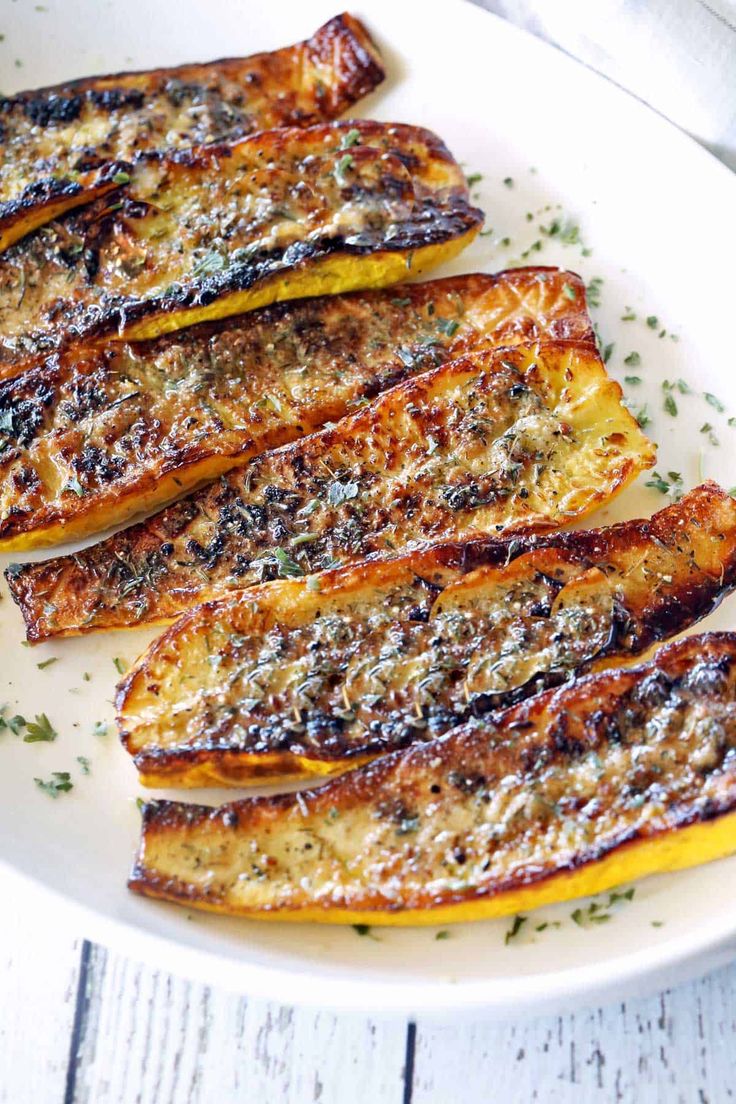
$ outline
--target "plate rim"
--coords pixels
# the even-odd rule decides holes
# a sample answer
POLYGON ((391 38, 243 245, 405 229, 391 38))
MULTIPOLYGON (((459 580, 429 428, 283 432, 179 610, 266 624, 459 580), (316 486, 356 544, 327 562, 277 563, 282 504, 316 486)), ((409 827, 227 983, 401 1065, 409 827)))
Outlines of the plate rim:
MULTIPOLYGON (((237 961, 235 954, 196 947, 127 920, 98 910, 0 856, 0 875, 20 885, 30 897, 35 893, 62 906, 67 918, 77 923, 83 936, 148 965, 199 982, 263 999, 278 1000, 287 992, 289 1004, 368 1014, 434 1017, 449 1013, 483 1013, 491 1018, 512 1013, 517 1017, 590 1004, 636 991, 646 991, 676 979, 684 980, 736 958, 736 916, 724 916, 655 945, 586 965, 545 972, 472 981, 399 979, 363 979, 329 976, 307 961, 303 967, 237 961)), ((608 92, 666 130, 683 157, 700 160, 708 174, 716 173, 736 197, 736 175, 701 143, 634 94, 565 51, 468 0, 441 0, 442 6, 450 10, 461 5, 479 21, 489 19, 509 41, 524 42, 523 49, 541 52, 567 69, 575 67, 581 77, 608 92)), ((370 18, 372 0, 354 5, 370 18)), ((421 0, 404 0, 419 11, 424 10, 421 0)), ((166 907, 157 901, 152 907, 166 907)))

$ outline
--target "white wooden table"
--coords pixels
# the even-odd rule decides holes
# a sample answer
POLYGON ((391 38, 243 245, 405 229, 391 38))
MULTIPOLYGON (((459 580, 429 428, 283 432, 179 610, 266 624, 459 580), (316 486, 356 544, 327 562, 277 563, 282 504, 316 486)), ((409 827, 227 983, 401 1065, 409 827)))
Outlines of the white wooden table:
POLYGON ((458 1104, 493 1100, 509 1104, 611 1104, 615 1101, 657 1104, 720 1104, 733 1099, 736 1086, 736 966, 649 999, 523 1023, 414 1024, 340 1016, 251 1001, 154 971, 55 929, 53 914, 17 909, 5 895, 0 920, 0 1103, 5 1104, 230 1104, 458 1104))
MULTIPOLYGON (((0 1104, 133 1104, 194 1104, 254 1102, 261 1104, 450 1104, 479 1101, 607 1104, 616 1100, 644 1104, 719 1104, 736 1098, 736 966, 649 999, 524 1023, 417 1024, 333 1015, 253 1001, 206 988, 136 964, 57 928, 53 908, 29 909, 6 884, 0 884, 0 1104)), ((521 19, 531 6, 521 0, 479 0, 486 6, 521 19)), ((700 134, 736 165, 731 134, 700 134)), ((626 83, 610 61, 599 67, 626 83)), ((546 8, 547 14, 566 7, 559 2, 546 8)), ((675 0, 672 9, 681 14, 684 0, 675 0)))

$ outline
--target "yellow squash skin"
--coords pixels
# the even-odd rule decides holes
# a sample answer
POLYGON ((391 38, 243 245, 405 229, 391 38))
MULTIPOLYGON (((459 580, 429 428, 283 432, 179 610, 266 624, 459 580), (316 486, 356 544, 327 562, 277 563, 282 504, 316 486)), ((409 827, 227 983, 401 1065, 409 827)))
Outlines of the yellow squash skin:
POLYGON ((245 784, 343 773, 373 756, 434 737, 471 718, 497 711, 540 690, 604 666, 620 663, 704 618, 736 586, 736 502, 714 484, 705 484, 648 520, 630 521, 608 528, 546 536, 448 545, 326 573, 316 579, 275 582, 193 610, 150 647, 120 686, 117 716, 123 740, 147 786, 245 784))
POLYGON ((33 636, 39 638, 170 619, 198 603, 279 576, 298 575, 423 543, 557 527, 584 515, 623 489, 640 471, 654 463, 654 448, 622 404, 620 387, 609 378, 595 349, 588 343, 557 342, 503 349, 482 348, 395 386, 333 426, 261 456, 146 520, 72 556, 56 558, 42 568, 9 568, 12 591, 27 611, 34 592, 33 636))
MULTIPOLYGON (((475 274, 390 289, 294 301, 142 343, 111 342, 42 359, 16 377, 0 382, 0 549, 22 550, 86 536, 124 522, 143 508, 151 510, 252 457, 335 421, 388 387, 483 345, 509 345, 542 337, 594 341, 582 280, 570 272, 530 267, 493 275, 475 274)), ((34 575, 39 590, 44 588, 41 574, 34 575)))
POLYGON ((496 716, 493 721, 461 727, 432 742, 389 755, 313 791, 234 802, 219 809, 155 800, 144 807, 142 840, 129 884, 134 891, 193 907, 254 918, 396 925, 445 923, 485 919, 601 891, 642 876, 706 862, 736 851, 736 634, 722 633, 688 638, 661 649, 650 662, 634 668, 598 673, 539 695, 496 716))
POLYGON ((4 321, 0 344, 0 377, 14 375, 33 358, 106 339, 147 338, 284 300, 392 284, 442 263, 467 246, 482 225, 483 213, 470 205, 466 177, 439 138, 427 130, 404 125, 358 120, 310 127, 264 131, 236 142, 168 153, 148 152, 113 178, 120 184, 114 192, 35 231, 0 255, 0 305, 4 321))
POLYGON ((0 251, 49 221, 116 186, 112 182, 101 191, 101 182, 130 167, 121 164, 148 150, 178 148, 235 140, 255 131, 283 126, 307 126, 332 120, 380 83, 385 73, 377 49, 360 21, 345 13, 327 22, 308 40, 270 53, 156 70, 87 78, 0 98, 0 251))

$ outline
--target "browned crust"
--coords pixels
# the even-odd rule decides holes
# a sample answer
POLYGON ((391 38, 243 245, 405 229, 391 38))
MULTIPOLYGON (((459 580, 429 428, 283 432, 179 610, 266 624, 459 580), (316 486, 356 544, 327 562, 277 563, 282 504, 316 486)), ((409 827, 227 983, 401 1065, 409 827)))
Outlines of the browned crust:
POLYGON ((0 257, 1 296, 5 308, 18 308, 13 324, 0 343, 0 379, 16 375, 35 357, 108 339, 137 338, 178 329, 209 317, 222 317, 278 299, 395 283, 410 269, 415 255, 419 272, 466 246, 482 224, 484 213, 470 204, 466 180, 442 140, 423 128, 359 120, 308 127, 271 129, 230 143, 166 152, 142 152, 129 177, 115 192, 53 223, 48 230, 29 236, 0 257), (297 208, 290 224, 298 229, 287 241, 265 238, 252 219, 234 235, 225 236, 224 201, 235 213, 245 201, 226 186, 244 165, 277 174, 297 208), (315 153, 314 172, 319 174, 324 161, 335 169, 314 177, 312 196, 324 201, 332 218, 347 202, 335 188, 336 174, 344 158, 339 143, 355 135, 349 159, 354 175, 370 174, 369 192, 391 202, 377 221, 363 225, 358 216, 345 219, 337 231, 327 218, 319 230, 309 231, 309 199, 296 189, 297 162, 315 153), (199 218, 188 221, 182 253, 172 247, 173 226, 160 237, 145 235, 146 220, 155 219, 170 195, 211 205, 213 226, 199 218), (199 269, 194 259, 206 249, 216 228, 225 243, 219 270, 199 269), (29 292, 18 299, 18 271, 30 265, 35 277, 29 292), (126 276, 121 257, 129 252, 146 259, 138 272, 126 276), (63 243, 72 240, 83 246, 65 254, 63 243))
MULTIPOLYGON (((138 558, 183 532, 182 519, 188 510, 199 511, 200 496, 212 494, 215 515, 223 509, 219 494, 240 493, 235 483, 244 476, 238 468, 220 483, 211 485, 148 519, 71 558, 60 557, 43 565, 12 566, 8 573, 16 602, 30 606, 33 592, 51 577, 59 585, 62 604, 53 633, 73 633, 142 622, 144 615, 150 622, 170 618, 205 597, 199 572, 195 589, 191 572, 187 591, 182 590, 183 578, 178 579, 175 599, 170 596, 170 587, 158 590, 162 597, 157 606, 134 616, 118 594, 112 611, 107 597, 89 590, 111 564, 131 556, 138 558), (102 612, 93 625, 87 615, 91 599, 102 612)), ((426 397, 435 384, 481 370, 487 378, 526 356, 521 345, 510 349, 482 348, 450 363, 405 381, 382 393, 373 403, 331 427, 282 447, 279 453, 264 458, 279 468, 280 477, 296 487, 294 473, 299 469, 305 476, 331 446, 345 442, 348 449, 363 439, 382 414, 410 403, 417 409, 424 433, 431 433, 434 417, 426 397)), ((618 384, 604 376, 597 354, 589 342, 543 342, 539 349, 553 361, 556 356, 579 356, 581 365, 593 363, 601 374, 601 383, 618 402, 621 393, 618 384)), ((630 479, 636 464, 622 453, 606 487, 589 487, 586 511, 611 496, 630 479)), ((422 541, 445 544, 451 509, 439 506, 433 521, 421 528, 414 521, 403 544, 422 541)), ((560 522, 546 508, 543 516, 532 518, 522 510, 505 524, 507 533, 559 527, 560 522)), ((653 464, 653 452, 628 414, 621 412, 640 446, 639 468, 653 464)), ((368 546, 341 556, 354 562, 383 546, 374 533, 368 546)), ((468 539, 485 531, 485 521, 462 521, 468 539)), ((39 614, 38 597, 34 616, 29 618, 33 639, 42 639, 42 630, 32 624, 39 614)), ((250 554, 273 549, 273 542, 263 536, 250 554)), ((401 515, 400 504, 392 508, 401 515)), ((32 526, 32 518, 23 522, 32 526)))
MULTIPOLYGON (((492 748, 484 726, 456 728, 438 741, 389 754, 315 790, 235 801, 216 808, 165 800, 149 801, 143 808, 142 840, 129 880, 129 888, 146 896, 218 910, 235 911, 214 888, 211 892, 171 875, 161 876, 146 860, 148 844, 153 840, 210 834, 212 839, 247 835, 265 827, 278 834, 279 824, 291 810, 327 817, 357 808, 374 808, 414 789, 423 772, 452 769, 466 771, 481 767, 492 777, 526 769, 535 756, 543 756, 547 766, 583 753, 587 739, 586 718, 597 727, 615 708, 620 698, 649 679, 675 684, 703 663, 728 671, 736 661, 736 633, 722 632, 690 637, 661 648, 651 661, 636 667, 590 675, 563 688, 542 693, 494 718, 492 748), (522 734, 532 732, 529 741, 522 734)), ((496 897, 522 887, 541 886, 550 879, 594 863, 644 840, 657 838, 693 824, 715 819, 736 810, 736 785, 732 783, 718 800, 671 803, 662 816, 557 860, 556 855, 546 866, 524 866, 490 884, 441 891, 415 890, 409 897, 394 885, 391 897, 364 885, 350 895, 341 908, 388 914, 408 910, 426 910, 496 897)), ((282 913, 330 911, 330 902, 306 900, 285 906, 263 905, 260 911, 277 916, 282 913)))
MULTIPOLYGON (((135 113, 137 108, 145 108, 173 82, 210 86, 219 79, 246 93, 250 87, 273 87, 271 96, 252 120, 249 131, 278 126, 307 126, 335 118, 384 80, 385 73, 378 49, 360 20, 344 12, 320 27, 310 39, 282 49, 245 58, 224 58, 210 62, 84 78, 0 98, 0 136, 4 118, 18 111, 38 129, 71 122, 84 105, 93 102, 98 113, 114 118, 120 109, 135 113), (321 80, 322 94, 312 96, 310 108, 292 103, 291 89, 280 88, 281 72, 315 65, 333 78, 321 80)), ((108 139, 99 152, 87 149, 76 158, 81 167, 103 161, 97 172, 67 175, 74 166, 62 166, 61 173, 32 179, 18 194, 0 203, 0 249, 61 213, 103 194, 102 181, 95 183, 99 173, 105 179, 131 166, 113 163, 116 158, 132 159, 138 151, 123 140, 108 139)), ((234 130, 232 138, 244 134, 242 123, 234 130)), ((186 145, 186 135, 180 135, 175 145, 186 145)), ((14 157, 22 157, 22 148, 14 148, 14 157)))
MULTIPOLYGON (((109 413, 104 405, 105 387, 113 388, 116 376, 108 371, 129 348, 139 361, 165 359, 176 349, 196 363, 221 341, 266 326, 277 332, 320 324, 320 318, 338 307, 341 301, 382 307, 398 298, 408 302, 412 311, 422 311, 439 293, 469 301, 495 287, 508 286, 521 294, 544 275, 567 284, 576 291, 575 300, 560 297, 568 313, 545 323, 544 333, 531 318, 515 320, 513 326, 488 335, 470 333, 463 326, 440 353, 445 361, 470 352, 475 345, 502 345, 542 338, 594 343, 594 334, 586 308, 584 283, 575 273, 539 266, 488 275, 477 273, 391 288, 275 304, 236 318, 202 324, 184 331, 125 347, 116 342, 79 350, 71 350, 40 360, 12 379, 0 382, 0 415, 11 416, 15 409, 43 413, 37 429, 26 429, 22 447, 13 440, 13 448, 22 454, 28 472, 35 471, 31 447, 44 433, 57 408, 88 387, 87 381, 100 374, 104 377, 94 389, 109 430, 109 413)), ((348 405, 337 393, 312 409, 301 412, 299 425, 287 423, 266 434, 250 415, 250 395, 245 395, 242 435, 224 451, 221 437, 216 435, 188 449, 168 451, 162 461, 157 445, 154 461, 123 481, 111 480, 82 497, 69 495, 51 502, 25 488, 26 503, 15 502, 11 513, 0 521, 0 540, 58 525, 70 525, 104 510, 147 495, 168 474, 180 472, 211 457, 230 458, 232 467, 249 457, 294 440, 298 435, 316 430, 327 421, 334 421, 348 414, 348 405)), ((420 369, 401 360, 397 351, 402 345, 399 332, 380 372, 366 366, 365 381, 351 398, 370 398, 416 375, 420 369)), ((47 567, 37 564, 25 566, 11 581, 11 589, 22 610, 30 641, 44 639, 34 628, 33 581, 42 582, 44 571, 53 570, 54 560, 47 567)), ((67 449, 70 444, 60 440, 60 448, 67 449)), ((137 416, 145 424, 145 410, 137 416)), ((112 402, 120 397, 111 390, 112 402)))
MULTIPOLYGON (((88 91, 103 91, 122 86, 138 89, 154 89, 174 77, 185 81, 200 80, 219 70, 231 70, 234 78, 278 54, 305 53, 310 57, 328 62, 337 60, 340 66, 338 73, 340 82, 336 88, 326 89, 334 96, 328 117, 334 117, 375 88, 385 77, 385 71, 377 45, 362 22, 347 11, 337 15, 318 28, 310 38, 291 46, 243 57, 225 57, 202 63, 189 63, 147 70, 126 70, 110 74, 90 76, 19 92, 2 101, 4 112, 15 104, 32 104, 36 99, 57 98, 88 91)), ((318 119, 325 119, 325 112, 318 112, 318 119)))
POLYGON ((43 178, 25 188, 18 197, 0 204, 0 251, 26 233, 31 232, 60 214, 106 195, 117 187, 114 177, 119 173, 129 173, 131 165, 124 161, 109 161, 99 168, 80 175, 75 179, 53 177, 43 178))
MULTIPOLYGON (((605 647, 575 671, 576 678, 609 663, 632 657, 688 628, 710 614, 736 586, 736 502, 714 482, 707 482, 648 519, 631 520, 609 527, 555 534, 449 544, 392 558, 381 557, 320 575, 320 598, 327 601, 367 585, 378 587, 407 575, 430 581, 437 592, 480 566, 506 566, 523 555, 539 549, 558 549, 583 569, 627 564, 635 549, 645 555, 646 545, 677 549, 679 532, 708 533, 714 544, 713 561, 685 575, 672 557, 673 582, 666 590, 632 591, 618 612, 618 627, 605 647)), ((347 742, 332 731, 321 746, 312 739, 304 746, 295 735, 288 752, 269 747, 258 752, 248 744, 226 749, 202 736, 194 748, 134 747, 125 711, 150 682, 156 683, 155 666, 158 657, 176 649, 176 642, 192 628, 226 615, 227 606, 237 602, 237 598, 222 602, 208 602, 182 616, 150 648, 119 684, 116 700, 121 739, 142 774, 163 786, 189 775, 194 778, 203 767, 210 778, 236 785, 260 777, 303 776, 298 757, 316 764, 336 764, 347 770, 358 760, 396 746, 380 732, 368 734, 362 744, 347 742)), ((486 705, 494 711, 569 679, 570 671, 548 670, 515 691, 486 705)), ((247 591, 247 601, 252 609, 261 602, 267 611, 270 583, 247 591)), ((298 603, 300 583, 287 584, 294 589, 294 601, 298 603)))

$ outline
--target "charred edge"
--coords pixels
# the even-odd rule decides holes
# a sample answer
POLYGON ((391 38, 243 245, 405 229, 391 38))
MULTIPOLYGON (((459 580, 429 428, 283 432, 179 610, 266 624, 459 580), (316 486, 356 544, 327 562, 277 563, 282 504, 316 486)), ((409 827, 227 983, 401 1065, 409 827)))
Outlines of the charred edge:
POLYGON ((343 12, 326 23, 305 43, 311 51, 316 51, 322 56, 328 56, 336 44, 345 50, 345 56, 341 58, 341 64, 350 70, 345 87, 338 90, 337 99, 358 98, 369 93, 385 79, 385 70, 379 48, 365 26, 357 18, 343 12))
MULTIPOLYGON (((177 879, 162 877, 146 866, 143 854, 148 833, 188 830, 214 821, 218 830, 247 830, 248 817, 262 806, 272 810, 294 807, 294 795, 284 794, 243 800, 217 809, 168 801, 149 802, 144 809, 142 844, 129 883, 130 889, 176 901, 198 901, 215 905, 222 900, 222 892, 200 888, 177 879)), ((736 659, 736 633, 723 632, 706 634, 673 643, 660 650, 653 661, 627 671, 589 676, 572 687, 537 698, 533 706, 509 710, 495 721, 499 727, 517 722, 533 712, 540 715, 548 709, 557 714, 563 713, 568 697, 596 696, 596 688, 609 689, 612 679, 631 689, 648 676, 660 672, 675 680, 684 673, 692 662, 725 660, 732 664, 736 659)), ((456 904, 495 897, 519 887, 539 885, 603 859, 614 852, 700 822, 706 823, 736 810, 736 795, 719 800, 675 806, 670 810, 668 825, 654 832, 640 827, 631 827, 606 841, 579 853, 551 870, 536 869, 509 876, 492 888, 478 887, 441 896, 436 905, 456 904)), ((302 792, 302 801, 327 800, 343 786, 358 797, 375 777, 379 783, 401 762, 402 752, 382 758, 378 765, 359 769, 346 779, 339 779, 315 791, 302 792)), ((360 903, 361 910, 392 912, 415 906, 404 902, 376 900, 370 903, 360 903)), ((308 902, 304 907, 314 908, 316 902, 308 902)))
POLYGON ((147 70, 129 70, 83 78, 49 86, 23 91, 9 97, 0 97, 0 118, 19 108, 33 125, 41 127, 74 122, 78 119, 86 102, 96 109, 111 114, 124 110, 140 110, 145 104, 146 92, 140 88, 112 87, 99 87, 104 83, 147 75, 161 84, 194 71, 202 74, 241 65, 246 76, 249 61, 255 71, 262 59, 294 52, 296 58, 300 47, 330 60, 335 47, 339 47, 337 77, 349 58, 354 61, 340 90, 346 103, 372 90, 385 78, 385 69, 381 61, 379 49, 363 24, 353 16, 343 13, 326 22, 308 39, 295 45, 243 57, 229 56, 202 63, 185 63, 179 66, 147 70))
MULTIPOLYGON (((590 566, 610 556, 613 550, 624 549, 634 543, 652 540, 661 540, 669 547, 668 543, 679 524, 706 521, 711 503, 731 504, 730 496, 714 481, 706 481, 684 497, 680 502, 656 512, 651 518, 622 521, 610 526, 593 529, 535 534, 531 533, 499 538, 481 538, 467 542, 449 542, 437 546, 435 552, 444 566, 460 568, 464 574, 484 566, 496 566, 510 562, 522 555, 533 551, 555 548, 590 566)), ((733 523, 736 527, 736 505, 733 505, 733 523)), ((736 571, 736 564, 728 569, 736 571)))
POLYGON ((100 163, 99 170, 94 180, 80 183, 67 174, 60 177, 44 177, 26 186, 17 198, 0 203, 0 228, 8 228, 22 221, 30 213, 52 206, 62 199, 73 205, 93 199, 117 186, 114 177, 120 173, 128 174, 133 170, 130 162, 118 160, 100 163))
MULTIPOLYGON (((598 653, 571 671, 562 667, 538 673, 526 683, 507 692, 481 695, 466 709, 429 718, 434 737, 470 719, 501 711, 521 702, 542 691, 562 685, 574 674, 581 678, 600 658, 638 655, 652 644, 661 641, 698 622, 715 609, 736 584, 736 557, 732 557, 721 583, 709 577, 689 586, 683 586, 639 612, 623 606, 615 609, 609 641, 598 653), (621 641, 624 634, 629 637, 626 645, 621 641)), ((416 736, 398 719, 359 744, 341 740, 340 725, 335 717, 323 718, 321 729, 317 720, 309 742, 301 742, 291 733, 284 733, 260 753, 266 756, 282 753, 288 762, 290 752, 318 762, 349 761, 359 755, 377 755, 387 750, 396 750, 416 742, 416 736), (329 736, 329 746, 314 746, 313 739, 329 736)), ((226 772, 250 761, 257 775, 259 752, 255 746, 269 740, 268 724, 254 726, 251 748, 247 742, 236 751, 228 742, 227 732, 221 742, 215 738, 192 749, 183 746, 142 750, 134 756, 135 765, 143 773, 167 775, 206 762, 220 764, 226 772)), ((134 678, 130 675, 121 686, 117 701, 118 707, 122 710, 134 678)), ((584 567, 595 566, 588 558, 571 555, 584 567)), ((129 734, 125 732, 122 739, 127 747, 129 734)), ((274 773, 267 766, 263 774, 274 773)))
POLYGON ((183 287, 178 292, 148 300, 120 300, 112 303, 104 318, 87 313, 74 328, 76 340, 110 335, 115 332, 123 333, 132 324, 158 314, 171 314, 189 309, 207 306, 219 299, 249 289, 271 277, 285 276, 305 265, 339 255, 365 256, 382 252, 410 252, 425 246, 453 240, 482 224, 484 213, 461 198, 452 196, 444 206, 429 200, 423 201, 421 214, 415 219, 403 225, 395 237, 389 240, 357 242, 338 237, 322 242, 297 242, 282 253, 274 251, 232 266, 226 273, 210 276, 197 286, 183 287))

